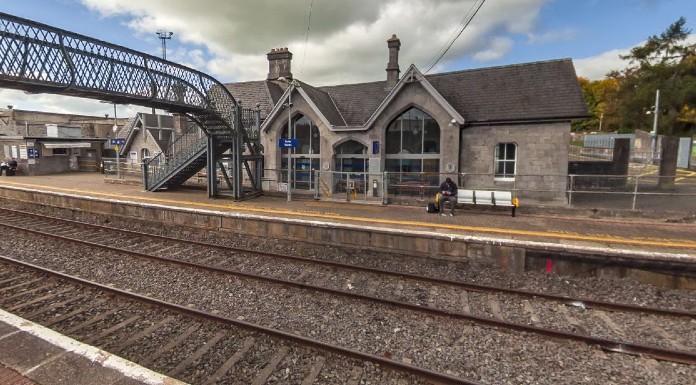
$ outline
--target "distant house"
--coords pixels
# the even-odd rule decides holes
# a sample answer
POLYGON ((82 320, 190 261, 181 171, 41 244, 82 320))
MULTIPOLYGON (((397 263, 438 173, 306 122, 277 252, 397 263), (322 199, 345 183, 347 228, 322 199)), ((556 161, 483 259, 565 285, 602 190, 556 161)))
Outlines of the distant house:
MULTIPOLYGON (((187 127, 187 121, 182 115, 169 115, 137 113, 128 126, 124 127, 123 131, 118 135, 125 138, 125 144, 119 150, 120 156, 125 157, 127 162, 134 163, 141 163, 166 150, 176 138, 180 136, 187 127)), ((196 131, 202 135, 202 131, 196 131)))
POLYGON ((98 172, 107 139, 114 136, 113 125, 122 126, 126 120, 103 117, 21 110, 9 106, 5 109, 0 109, 0 155, 3 159, 14 158, 18 161, 19 175, 42 175, 75 171, 85 171, 98 172))
POLYGON ((385 172, 398 179, 416 179, 427 173, 437 179, 439 174, 459 174, 460 183, 470 188, 512 188, 548 190, 545 199, 559 199, 566 190, 571 120, 586 118, 588 114, 571 60, 565 59, 425 75, 413 64, 400 76, 398 54, 401 43, 395 35, 387 41, 389 52, 385 81, 318 87, 293 79, 291 68, 292 53, 285 48, 268 52, 269 72, 266 80, 225 84, 231 93, 247 106, 258 104, 262 115, 262 139, 266 169, 286 169, 289 161, 296 173, 306 175, 297 179, 293 188, 299 190, 313 188, 305 179, 311 169, 351 173, 385 172), (277 145, 281 138, 295 138, 299 145, 289 154, 277 145), (288 130, 287 98, 293 100, 290 112, 291 135, 288 130))

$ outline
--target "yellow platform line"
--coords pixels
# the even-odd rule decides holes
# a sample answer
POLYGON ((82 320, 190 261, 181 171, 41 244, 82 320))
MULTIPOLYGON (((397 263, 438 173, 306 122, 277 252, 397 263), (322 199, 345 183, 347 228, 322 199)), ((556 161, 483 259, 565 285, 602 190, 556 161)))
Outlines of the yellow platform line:
POLYGON ((496 234, 540 237, 545 238, 602 242, 631 245, 696 249, 696 241, 676 239, 672 241, 668 240, 657 240, 630 238, 623 238, 618 236, 602 235, 604 236, 535 231, 469 226, 463 225, 430 223, 414 221, 405 221, 389 219, 370 218, 346 216, 338 214, 328 214, 300 212, 288 210, 247 207, 228 204, 224 205, 173 200, 169 199, 151 198, 99 192, 39 185, 6 182, 6 184, 22 187, 30 186, 50 190, 82 194, 87 196, 94 195, 113 198, 142 201, 154 203, 180 205, 228 210, 232 208, 243 211, 267 214, 277 214, 316 218, 331 219, 365 223, 373 223, 389 225, 400 225, 431 229, 436 228, 496 234))

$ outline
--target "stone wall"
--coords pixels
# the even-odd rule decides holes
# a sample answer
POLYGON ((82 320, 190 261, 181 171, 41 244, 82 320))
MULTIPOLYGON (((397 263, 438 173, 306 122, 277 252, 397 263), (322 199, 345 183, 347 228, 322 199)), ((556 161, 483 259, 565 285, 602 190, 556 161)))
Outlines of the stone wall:
POLYGON ((558 122, 560 123, 500 125, 465 127, 462 131, 460 161, 461 173, 473 174, 466 178, 465 188, 492 188, 501 189, 536 190, 534 197, 541 201, 547 200, 565 202, 569 153, 570 129, 570 122, 558 122), (498 143, 515 143, 517 147, 515 181, 498 181, 493 178, 495 170, 495 149, 498 143))

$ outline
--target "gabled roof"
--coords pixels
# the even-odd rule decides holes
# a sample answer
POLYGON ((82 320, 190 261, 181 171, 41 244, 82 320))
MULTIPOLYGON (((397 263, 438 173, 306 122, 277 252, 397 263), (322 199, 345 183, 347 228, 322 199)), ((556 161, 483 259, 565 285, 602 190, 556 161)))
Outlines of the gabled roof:
MULTIPOLYGON (((428 75, 424 75, 412 64, 394 88, 389 88, 386 81, 317 87, 301 82, 298 91, 305 96, 324 121, 337 128, 367 129, 375 118, 375 114, 408 82, 416 80, 459 121, 469 124, 484 124, 500 122, 555 120, 568 120, 587 117, 588 113, 571 59, 554 60, 428 75)), ((234 97, 246 101, 246 106, 260 103, 262 119, 279 110, 273 107, 286 96, 287 84, 276 81, 259 81, 225 84, 234 97)))
POLYGON ((147 118, 149 116, 154 116, 156 120, 156 115, 137 113, 133 120, 127 133, 125 145, 121 147, 120 152, 123 156, 130 147, 137 134, 142 131, 143 135, 149 134, 150 136, 155 142, 159 148, 163 151, 168 148, 172 141, 172 135, 165 135, 161 140, 160 138, 159 131, 163 129, 169 129, 173 131, 173 127, 166 127, 152 126, 148 125, 147 118))

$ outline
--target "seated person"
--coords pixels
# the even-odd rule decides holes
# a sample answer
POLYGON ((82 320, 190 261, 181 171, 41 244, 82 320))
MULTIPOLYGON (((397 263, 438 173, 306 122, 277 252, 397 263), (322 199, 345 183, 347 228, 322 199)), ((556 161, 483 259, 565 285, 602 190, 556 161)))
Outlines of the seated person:
POLYGON ((458 189, 457 184, 453 182, 451 178, 447 177, 445 181, 440 185, 440 191, 438 194, 438 205, 441 215, 445 215, 444 211, 445 207, 445 202, 450 202, 451 209, 450 216, 454 216, 457 202, 457 193, 458 189))
POLYGON ((15 175, 15 170, 17 170, 18 164, 17 162, 13 157, 7 164, 8 167, 6 171, 6 175, 11 176, 15 175))

